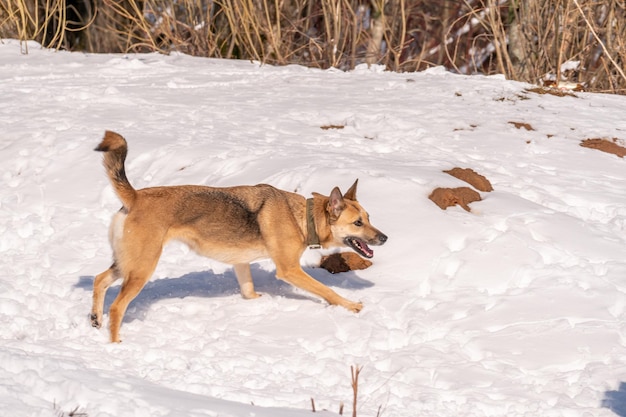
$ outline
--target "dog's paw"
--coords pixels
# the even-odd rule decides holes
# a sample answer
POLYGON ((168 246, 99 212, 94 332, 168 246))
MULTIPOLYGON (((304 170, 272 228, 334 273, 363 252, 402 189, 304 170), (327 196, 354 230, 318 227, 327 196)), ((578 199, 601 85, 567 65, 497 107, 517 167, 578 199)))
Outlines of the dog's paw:
POLYGON ((256 292, 252 292, 254 293, 242 294, 242 297, 247 300, 254 299, 258 298, 262 296, 262 294, 256 292))
POLYGON ((93 313, 89 315, 89 316, 92 327, 99 328, 101 327, 101 322, 96 314, 93 313))
POLYGON ((363 308, 363 303, 361 302, 350 302, 349 304, 344 307, 353 312, 356 313, 360 312, 363 308))

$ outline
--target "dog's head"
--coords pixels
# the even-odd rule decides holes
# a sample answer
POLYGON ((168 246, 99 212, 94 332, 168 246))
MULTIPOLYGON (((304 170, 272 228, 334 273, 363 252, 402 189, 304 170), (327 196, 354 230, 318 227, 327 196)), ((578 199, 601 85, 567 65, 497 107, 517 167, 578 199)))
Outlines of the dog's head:
POLYGON ((328 197, 314 193, 314 198, 323 204, 326 221, 326 233, 320 234, 321 242, 323 247, 340 246, 346 246, 351 248, 359 254, 367 258, 373 258, 374 252, 368 245, 383 245, 387 240, 387 236, 371 225, 368 214, 362 206, 357 202, 356 193, 358 179, 343 196, 338 187, 334 188, 328 197))

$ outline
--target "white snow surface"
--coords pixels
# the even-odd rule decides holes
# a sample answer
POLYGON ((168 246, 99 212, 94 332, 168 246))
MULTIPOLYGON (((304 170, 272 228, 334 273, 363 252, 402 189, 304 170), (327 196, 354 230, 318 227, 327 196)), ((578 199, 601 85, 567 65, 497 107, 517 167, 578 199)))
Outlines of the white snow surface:
MULTIPOLYGON (((342 402, 345 416, 352 413, 350 366, 361 366, 357 412, 360 417, 533 416, 626 416, 626 395, 620 384, 626 380, 626 160, 578 145, 585 138, 626 139, 626 97, 577 93, 575 98, 528 93, 529 85, 494 77, 453 75, 438 67, 421 73, 391 73, 376 67, 345 72, 171 55, 100 55, 47 51, 32 43, 24 56, 17 41, 0 42, 0 416, 67 416, 74 410, 88 416, 243 416, 274 417, 311 415, 311 397, 320 415, 336 415, 342 402), (376 249, 372 268, 334 275, 315 267, 322 253, 308 249, 302 261, 307 272, 349 299, 363 301, 365 307, 359 315, 332 306, 275 278, 271 260, 252 265, 256 285, 263 298, 242 300, 232 268, 194 254, 180 243, 168 246, 152 279, 128 309, 121 331, 122 344, 109 344, 107 328, 93 329, 88 321, 93 278, 111 264, 107 224, 120 206, 101 165, 102 155, 92 151, 108 128, 124 135, 129 143, 127 174, 137 188, 159 185, 200 184, 219 186, 266 183, 307 196, 315 191, 327 194, 336 184, 344 191, 359 178, 358 199, 390 241, 376 249), (442 210, 427 198, 434 188, 470 186, 442 172, 453 167, 471 168, 488 178, 495 188, 466 212, 458 206, 442 210), (518 129, 510 122, 527 122, 534 130, 518 129), (320 129, 328 125, 343 125, 343 129, 320 129)), ((119 282, 110 289, 104 306, 107 310, 119 289, 119 282)))

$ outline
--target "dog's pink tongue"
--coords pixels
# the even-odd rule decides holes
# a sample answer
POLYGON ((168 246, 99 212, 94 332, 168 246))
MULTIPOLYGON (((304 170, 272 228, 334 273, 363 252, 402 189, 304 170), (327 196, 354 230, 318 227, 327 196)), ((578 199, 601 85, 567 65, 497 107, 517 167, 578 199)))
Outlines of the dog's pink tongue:
POLYGON ((363 251, 366 256, 370 258, 373 257, 374 253, 374 251, 363 241, 361 241, 360 244, 363 251))

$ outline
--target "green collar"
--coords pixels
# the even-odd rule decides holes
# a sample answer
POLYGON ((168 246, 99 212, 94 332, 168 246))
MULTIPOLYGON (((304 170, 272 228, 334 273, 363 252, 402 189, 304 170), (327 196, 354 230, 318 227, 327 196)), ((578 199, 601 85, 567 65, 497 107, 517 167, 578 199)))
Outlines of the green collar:
POLYGON ((317 249, 321 248, 319 237, 316 231, 314 217, 314 198, 310 198, 306 200, 307 233, 307 246, 311 249, 317 249))

